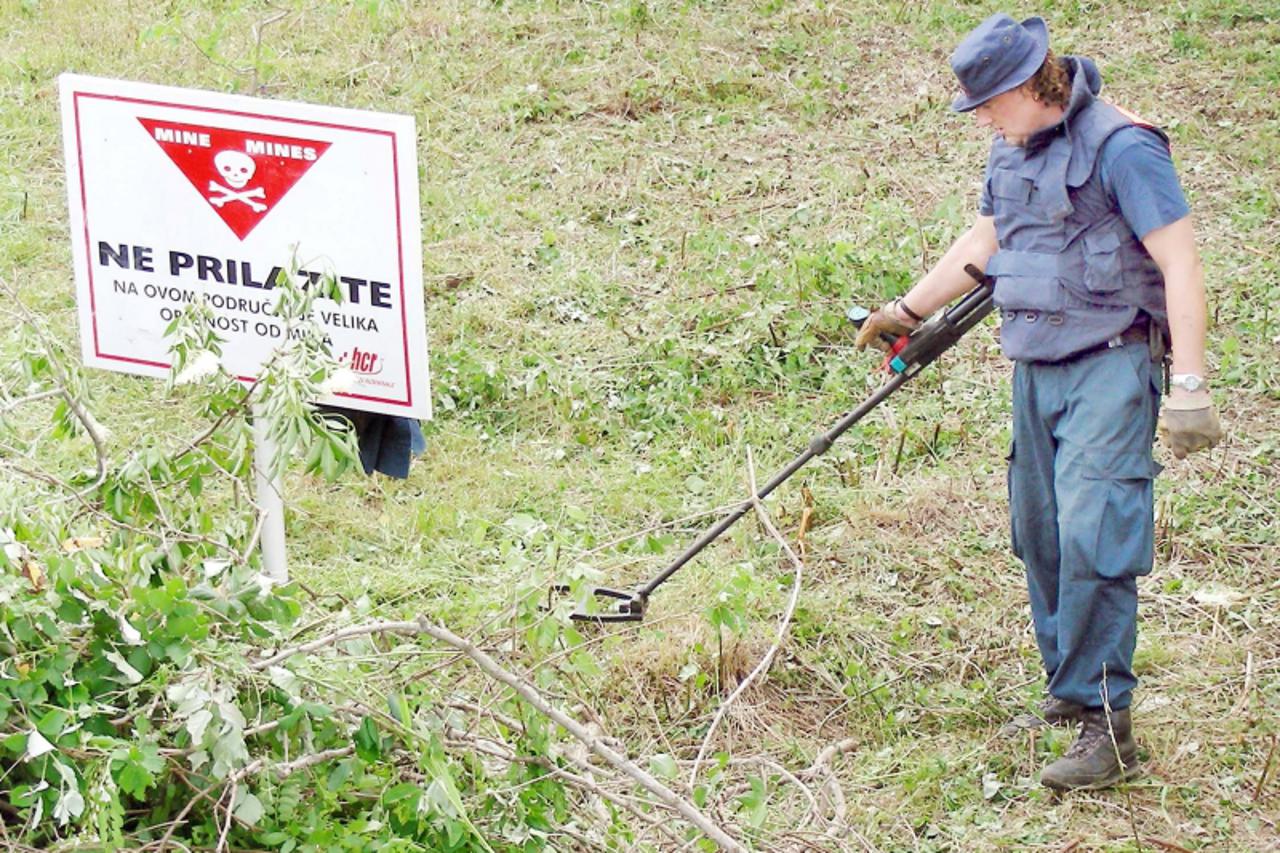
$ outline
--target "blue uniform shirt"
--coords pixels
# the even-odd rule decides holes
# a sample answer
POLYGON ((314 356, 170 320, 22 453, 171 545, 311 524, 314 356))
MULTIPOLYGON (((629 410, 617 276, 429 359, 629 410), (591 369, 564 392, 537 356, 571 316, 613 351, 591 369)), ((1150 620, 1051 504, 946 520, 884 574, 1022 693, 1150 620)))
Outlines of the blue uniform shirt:
MULTIPOLYGON (((1099 174, 1104 188, 1117 205, 1125 221, 1140 240, 1156 229, 1177 221, 1188 214, 1189 210, 1167 147, 1157 135, 1140 126, 1135 125, 1117 131, 1104 143, 1099 156, 1099 174)), ((991 216, 994 212, 990 183, 991 177, 988 164, 980 206, 981 215, 991 216)))

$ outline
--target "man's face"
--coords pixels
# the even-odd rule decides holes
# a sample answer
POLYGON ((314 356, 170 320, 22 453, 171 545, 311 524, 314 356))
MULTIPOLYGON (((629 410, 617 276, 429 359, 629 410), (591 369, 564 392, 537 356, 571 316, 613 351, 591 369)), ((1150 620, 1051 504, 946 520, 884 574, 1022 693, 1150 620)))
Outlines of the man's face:
POLYGON ((1036 131, 1056 123, 1061 117, 1061 110, 1053 110, 1031 96, 1023 85, 993 97, 972 110, 979 127, 990 127, 1010 144, 1018 146, 1024 145, 1028 137, 1036 131))

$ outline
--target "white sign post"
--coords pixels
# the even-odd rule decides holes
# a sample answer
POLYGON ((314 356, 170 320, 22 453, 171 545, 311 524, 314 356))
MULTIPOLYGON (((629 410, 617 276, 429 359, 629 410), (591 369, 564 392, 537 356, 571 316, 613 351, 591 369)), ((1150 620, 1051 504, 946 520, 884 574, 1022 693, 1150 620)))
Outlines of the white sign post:
POLYGON ((255 406, 253 415, 255 496, 260 517, 259 524, 261 549, 264 572, 273 582, 282 583, 288 581, 282 476, 273 472, 273 463, 277 449, 269 434, 265 419, 258 416, 263 406, 255 406))
MULTIPOLYGON (((289 333, 274 314, 276 273, 285 269, 313 282, 332 275, 343 294, 342 301, 317 300, 316 316, 335 354, 352 372, 351 387, 319 402, 370 412, 424 418, 431 417, 422 281, 415 124, 412 117, 252 98, 67 74, 59 78, 72 240, 83 357, 88 366, 154 377, 167 377, 172 362, 163 330, 186 305, 203 297, 214 311, 213 326, 223 341, 223 367, 247 384, 289 333)), ((257 483, 265 570, 271 577, 286 578, 280 482, 257 483)), ((255 454, 265 458, 270 450, 258 429, 255 454)))

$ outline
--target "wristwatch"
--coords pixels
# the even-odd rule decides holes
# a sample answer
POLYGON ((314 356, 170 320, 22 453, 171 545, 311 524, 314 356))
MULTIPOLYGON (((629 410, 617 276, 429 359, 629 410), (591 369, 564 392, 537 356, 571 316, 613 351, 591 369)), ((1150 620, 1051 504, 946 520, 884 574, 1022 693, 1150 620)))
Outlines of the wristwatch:
POLYGON ((1182 389, 1189 393, 1193 393, 1207 387, 1207 384, 1203 378, 1194 374, 1172 374, 1169 381, 1170 386, 1182 389))

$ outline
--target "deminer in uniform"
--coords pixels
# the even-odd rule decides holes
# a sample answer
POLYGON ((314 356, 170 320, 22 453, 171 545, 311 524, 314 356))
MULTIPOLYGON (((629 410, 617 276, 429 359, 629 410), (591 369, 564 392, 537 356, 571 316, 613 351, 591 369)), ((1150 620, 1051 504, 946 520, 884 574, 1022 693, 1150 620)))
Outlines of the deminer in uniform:
POLYGON ((963 92, 951 106, 994 131, 978 218, 910 292, 875 311, 858 333, 858 347, 879 343, 880 332, 901 334, 973 286, 963 267, 970 262, 994 278, 1002 350, 1013 362, 1013 436, 1008 475, 1013 552, 1024 562, 1037 642, 1047 677, 1047 696, 1039 709, 1043 721, 1078 723, 1079 735, 1066 754, 1043 769, 1041 783, 1056 789, 1104 788, 1138 772, 1129 708, 1136 681, 1132 668, 1137 626, 1137 579, 1153 567, 1153 442, 1160 408, 1162 359, 1171 355, 1170 388, 1159 417, 1161 435, 1176 457, 1217 444, 1223 434, 1205 382, 1206 303, 1203 274, 1189 212, 1163 132, 1099 98, 1102 77, 1091 59, 1051 53, 1045 21, 994 14, 966 36, 950 59, 963 92))

